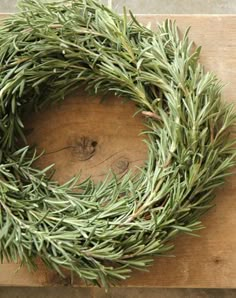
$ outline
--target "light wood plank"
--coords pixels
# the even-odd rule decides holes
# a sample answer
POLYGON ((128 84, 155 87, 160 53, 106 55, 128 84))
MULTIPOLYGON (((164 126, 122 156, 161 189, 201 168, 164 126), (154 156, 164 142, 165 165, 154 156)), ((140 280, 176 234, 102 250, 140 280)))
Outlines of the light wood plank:
MULTIPOLYGON (((100 104, 97 99, 90 99, 86 96, 81 94, 67 100, 64 104, 54 109, 54 113, 50 110, 33 117, 32 122, 28 121, 28 127, 34 127, 34 132, 31 131, 31 142, 37 142, 39 146, 44 147, 49 151, 68 146, 82 136, 88 136, 97 143, 93 156, 87 162, 76 159, 76 154, 81 154, 81 147, 74 153, 69 149, 63 150, 42 160, 42 165, 55 160, 58 170, 58 180, 63 181, 82 167, 85 175, 92 174, 98 181, 114 163, 118 162, 117 169, 126 170, 124 165, 133 167, 137 162, 141 165, 146 156, 146 150, 137 134, 142 128, 142 117, 131 118, 135 110, 133 105, 129 103, 123 104, 116 99, 112 98, 104 104, 100 104)), ((194 238, 187 236, 180 236, 175 241, 176 247, 175 252, 176 258, 157 258, 149 273, 135 272, 130 279, 119 285, 123 287, 153 287, 216 288, 236 288, 236 282, 236 192, 235 177, 229 180, 222 190, 217 191, 216 206, 202 219, 207 228, 198 233, 202 238, 194 238)), ((223 82, 227 84, 223 92, 224 100, 236 102, 236 37, 236 16, 210 15, 201 16, 179 15, 153 15, 138 17, 144 23, 161 21, 168 17, 176 20, 182 32, 190 25, 192 28, 189 36, 198 44, 203 46, 201 60, 208 70, 214 71, 223 82)), ((70 278, 63 281, 54 273, 47 270, 39 261, 39 270, 35 273, 29 273, 25 267, 14 273, 18 265, 10 264, 4 264, 0 266, 0 285, 37 286, 59 285, 70 284, 70 278)), ((81 287, 81 282, 76 279, 73 285, 81 287)))

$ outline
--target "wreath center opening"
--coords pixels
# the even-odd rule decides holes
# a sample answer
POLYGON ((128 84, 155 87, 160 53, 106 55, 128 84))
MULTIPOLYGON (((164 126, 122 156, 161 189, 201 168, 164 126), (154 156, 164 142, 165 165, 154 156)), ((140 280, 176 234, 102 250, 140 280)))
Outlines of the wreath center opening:
POLYGON ((66 181, 76 174, 81 171, 81 179, 86 178, 91 176, 95 182, 102 181, 111 169, 117 176, 122 176, 130 170, 136 172, 138 167, 142 167, 147 159, 147 147, 143 141, 144 136, 139 134, 146 128, 143 122, 144 118, 141 114, 133 117, 136 111, 135 104, 114 96, 110 95, 104 100, 99 96, 90 96, 80 90, 67 97, 64 101, 48 107, 38 112, 30 113, 25 120, 25 131, 28 143, 36 148, 38 152, 45 152, 37 162, 36 166, 43 168, 51 164, 55 164, 55 173, 53 178, 62 183, 66 181))

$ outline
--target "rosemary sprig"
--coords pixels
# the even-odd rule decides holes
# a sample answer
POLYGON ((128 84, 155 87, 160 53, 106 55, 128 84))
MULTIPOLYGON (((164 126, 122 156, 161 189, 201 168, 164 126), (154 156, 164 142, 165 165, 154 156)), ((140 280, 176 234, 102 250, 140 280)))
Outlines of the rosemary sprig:
POLYGON ((5 20, 0 30, 0 179, 0 258, 15 261, 19 259, 29 267, 36 267, 35 258, 39 255, 47 265, 62 274, 62 267, 73 271, 86 281, 105 286, 128 277, 132 268, 143 269, 150 264, 153 256, 166 254, 173 246, 169 241, 180 232, 193 234, 202 226, 199 217, 210 208, 214 189, 222 184, 231 167, 235 165, 235 139, 229 134, 235 122, 235 113, 233 107, 221 101, 221 84, 212 73, 205 73, 198 61, 201 48, 193 50, 186 33, 181 40, 175 23, 167 20, 154 32, 140 24, 133 15, 121 17, 109 9, 93 0, 64 1, 46 4, 35 0, 21 1, 19 13, 5 20), (149 157, 145 167, 134 177, 130 172, 120 179, 111 173, 102 183, 96 184, 90 179, 82 181, 77 176, 61 186, 49 179, 47 173, 52 167, 41 170, 32 166, 39 156, 28 147, 18 148, 19 138, 24 138, 22 119, 27 103, 39 109, 50 103, 60 100, 80 85, 85 85, 88 92, 103 93, 113 92, 136 102, 138 107, 147 117, 147 126, 149 157))

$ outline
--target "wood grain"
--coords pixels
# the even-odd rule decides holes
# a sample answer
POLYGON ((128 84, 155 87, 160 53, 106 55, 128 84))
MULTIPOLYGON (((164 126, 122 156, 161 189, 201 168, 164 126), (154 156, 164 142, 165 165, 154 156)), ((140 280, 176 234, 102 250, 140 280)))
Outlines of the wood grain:
POLYGON ((81 171, 81 179, 91 176, 94 181, 104 180, 110 169, 119 175, 122 175, 130 169, 134 169, 142 165, 147 156, 147 150, 140 134, 144 128, 142 121, 145 118, 140 115, 134 116, 135 111, 135 106, 133 102, 128 102, 114 96, 110 96, 103 100, 101 98, 89 96, 82 91, 78 91, 59 104, 54 105, 39 113, 34 113, 28 116, 25 122, 28 140, 31 145, 35 145, 39 151, 45 150, 45 154, 40 159, 37 165, 43 167, 55 163, 56 172, 53 178, 61 183, 65 182, 81 171))
MULTIPOLYGON (((134 167, 136 163, 141 165, 146 156, 146 149, 141 140, 137 135, 142 129, 142 117, 131 118, 136 108, 130 103, 122 103, 113 97, 103 104, 96 100, 80 94, 70 98, 63 104, 54 108, 53 112, 49 110, 38 115, 33 115, 27 123, 29 130, 29 138, 31 142, 45 148, 46 152, 57 151, 53 154, 48 154, 41 162, 46 164, 50 162, 55 162, 57 167, 56 179, 60 181, 67 179, 79 169, 83 170, 84 175, 92 175, 95 180, 103 179, 105 173, 115 162, 118 170, 127 167, 134 167), (88 160, 82 160, 81 155, 87 155, 88 160), (87 143, 82 139, 86 137, 88 139, 87 143), (69 148, 61 150, 60 149, 69 146, 69 148)), ((174 251, 176 258, 164 257, 155 259, 154 264, 148 273, 135 272, 130 279, 119 285, 123 287, 145 287, 222 288, 236 288, 236 187, 235 178, 230 178, 223 189, 217 191, 216 206, 202 219, 207 229, 199 231, 200 239, 182 235, 175 240, 176 247, 174 251)), ((198 44, 203 46, 201 59, 207 70, 213 70, 227 85, 223 92, 224 99, 236 103, 236 16, 210 15, 201 16, 195 15, 153 15, 138 17, 144 23, 152 22, 153 26, 167 17, 176 20, 182 32, 191 25, 190 37, 198 44)), ((17 264, 3 264, 0 268, 0 285, 37 286, 50 286, 71 284, 70 276, 64 281, 51 271, 45 269, 44 265, 39 260, 39 270, 34 273, 29 273, 26 268, 22 268, 16 273, 17 264)), ((73 286, 83 286, 78 278, 73 281, 73 286)))

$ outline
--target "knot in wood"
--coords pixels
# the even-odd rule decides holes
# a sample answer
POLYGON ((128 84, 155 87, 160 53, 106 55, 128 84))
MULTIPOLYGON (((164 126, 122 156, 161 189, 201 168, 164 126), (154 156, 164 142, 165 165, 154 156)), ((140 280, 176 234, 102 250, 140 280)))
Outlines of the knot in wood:
POLYGON ((129 161, 125 158, 121 158, 113 162, 112 166, 112 170, 117 174, 121 174, 125 172, 128 169, 129 165, 129 161))
POLYGON ((79 160, 84 161, 89 159, 95 154, 97 143, 98 142, 93 139, 89 137, 83 136, 82 137, 76 138, 72 147, 73 148, 73 152, 79 160))

